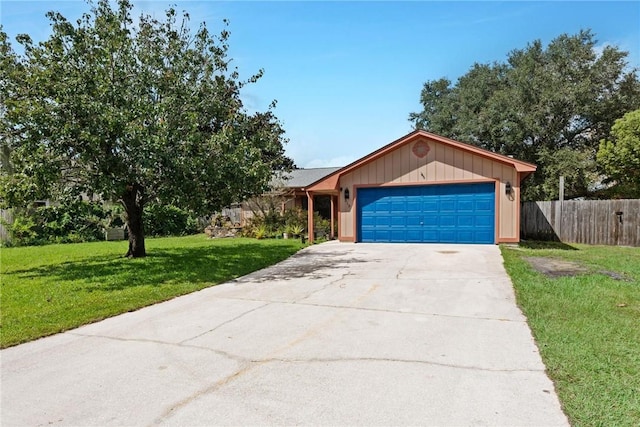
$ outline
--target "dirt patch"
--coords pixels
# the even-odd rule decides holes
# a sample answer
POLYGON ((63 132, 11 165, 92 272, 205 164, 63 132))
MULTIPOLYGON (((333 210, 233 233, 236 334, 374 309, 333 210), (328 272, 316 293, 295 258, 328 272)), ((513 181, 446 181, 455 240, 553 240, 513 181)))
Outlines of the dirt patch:
POLYGON ((438 253, 445 254, 453 254, 458 253, 458 251, 450 250, 440 250, 442 251, 437 251, 438 253))
POLYGON ((529 262, 532 267, 537 271, 544 274, 549 277, 555 277, 574 276, 588 272, 587 268, 577 263, 558 259, 541 257, 526 257, 525 260, 529 262))

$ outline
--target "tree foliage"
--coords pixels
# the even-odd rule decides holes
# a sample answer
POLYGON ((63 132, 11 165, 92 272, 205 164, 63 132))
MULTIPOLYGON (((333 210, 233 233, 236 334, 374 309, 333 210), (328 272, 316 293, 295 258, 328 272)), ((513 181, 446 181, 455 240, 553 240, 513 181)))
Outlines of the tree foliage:
POLYGON ((454 84, 446 78, 426 82, 421 93, 422 111, 409 115, 416 127, 476 145, 502 154, 511 155, 538 165, 538 171, 525 182, 524 199, 548 199, 558 197, 558 175, 565 175, 567 184, 566 194, 570 197, 587 196, 591 190, 590 185, 596 177, 595 156, 600 140, 607 137, 613 122, 627 112, 640 107, 640 83, 635 70, 628 69, 626 59, 627 53, 611 45, 597 50, 594 35, 589 31, 582 31, 575 35, 560 35, 545 48, 539 40, 511 52, 504 63, 476 64, 454 84))
POLYGON ((134 24, 131 0, 100 0, 74 24, 57 12, 47 13, 53 29, 49 39, 36 45, 26 34, 17 37, 24 50, 23 56, 14 53, 4 33, 0 32, 0 48, 2 52, 2 85, 8 87, 8 96, 2 99, 2 144, 11 159, 11 173, 3 167, 2 196, 6 203, 17 205, 34 198, 53 197, 61 188, 98 195, 106 200, 119 200, 125 208, 130 236, 129 256, 145 256, 142 209, 148 201, 174 205, 203 214, 264 191, 274 170, 289 169, 293 162, 284 155, 284 132, 272 110, 275 103, 265 112, 248 113, 243 106, 239 92, 245 84, 257 82, 263 70, 243 82, 227 57, 229 33, 225 27, 219 34, 211 34, 203 22, 194 33, 190 28, 189 16, 169 8, 162 20, 144 14, 134 24))
POLYGON ((612 127, 610 138, 601 140, 597 156, 597 160, 603 171, 609 177, 608 181, 615 184, 612 190, 616 196, 632 198, 640 197, 640 109, 628 113, 616 121, 612 127))

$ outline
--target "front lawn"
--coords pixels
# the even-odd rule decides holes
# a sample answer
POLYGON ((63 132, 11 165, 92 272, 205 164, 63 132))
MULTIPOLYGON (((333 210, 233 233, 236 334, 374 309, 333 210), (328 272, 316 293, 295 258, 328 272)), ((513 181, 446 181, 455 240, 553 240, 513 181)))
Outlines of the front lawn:
POLYGON ((212 240, 203 235, 150 239, 146 241, 148 257, 140 259, 127 259, 122 257, 127 248, 127 242, 104 242, 11 248, 2 248, 0 272, 2 277, 0 300, 1 307, 0 344, 2 348, 38 338, 139 308, 220 283, 279 262, 303 248, 299 240, 260 240, 239 238, 212 240))
POLYGON ((518 303, 527 317, 550 377, 554 382, 565 412, 573 426, 640 426, 640 248, 595 246, 554 243, 526 243, 516 247, 502 246, 506 268, 514 284, 518 303), (572 276, 551 278, 535 271, 524 258, 543 257, 575 262, 587 271, 572 276))

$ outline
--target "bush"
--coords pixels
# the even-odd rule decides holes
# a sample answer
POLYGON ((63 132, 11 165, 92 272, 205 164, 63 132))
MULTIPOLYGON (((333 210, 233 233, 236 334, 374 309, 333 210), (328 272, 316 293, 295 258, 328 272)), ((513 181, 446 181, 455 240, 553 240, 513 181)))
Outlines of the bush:
POLYGON ((14 222, 7 227, 11 236, 11 245, 20 246, 37 245, 51 243, 71 243, 104 240, 104 227, 123 225, 122 212, 118 207, 106 208, 100 203, 86 202, 77 200, 65 200, 61 204, 53 206, 43 206, 32 209, 14 210, 14 222))
POLYGON ((190 212, 171 205, 154 204, 145 205, 143 217, 145 235, 152 236, 176 236, 194 234, 198 232, 198 224, 197 217, 190 212))
MULTIPOLYGON (((260 238, 269 237, 280 237, 285 232, 293 236, 302 235, 307 231, 308 212, 299 208, 296 208, 285 211, 282 215, 278 212, 274 211, 263 214, 257 214, 249 219, 243 228, 242 233, 244 237, 256 237, 260 238)), ((329 237, 330 233, 330 220, 322 218, 319 213, 314 212, 314 230, 317 236, 329 237)))

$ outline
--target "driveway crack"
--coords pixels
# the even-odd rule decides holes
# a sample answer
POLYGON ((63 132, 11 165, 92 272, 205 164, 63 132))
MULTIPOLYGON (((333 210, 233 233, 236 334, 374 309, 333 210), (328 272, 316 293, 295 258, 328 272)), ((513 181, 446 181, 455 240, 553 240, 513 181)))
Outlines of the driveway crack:
POLYGON ((311 291, 305 296, 299 299, 294 302, 296 304, 309 298, 315 294, 319 292, 321 292, 325 290, 331 286, 345 279, 345 277, 349 276, 351 273, 347 272, 348 273, 343 273, 340 277, 331 281, 319 288, 311 291))
POLYGON ((235 317, 223 322, 219 324, 213 328, 198 334, 194 336, 184 340, 180 341, 179 344, 183 344, 190 341, 212 332, 232 322, 241 318, 246 315, 263 308, 271 304, 271 302, 265 302, 265 304, 253 308, 235 317))
POLYGON ((208 351, 238 362, 247 363, 249 359, 237 355, 220 350, 202 346, 179 343, 176 343, 158 340, 139 338, 124 338, 104 335, 90 334, 85 334, 74 332, 67 332, 64 334, 86 338, 95 338, 123 342, 132 342, 156 344, 173 347, 193 349, 208 351))
POLYGON ((417 364, 430 365, 457 369, 490 372, 545 372, 545 369, 535 369, 515 368, 511 369, 499 368, 491 368, 469 365, 461 365, 449 363, 445 363, 426 360, 386 358, 370 357, 341 357, 339 358, 312 358, 306 359, 284 358, 276 358, 255 360, 251 360, 252 363, 257 363, 261 364, 270 363, 328 363, 351 362, 385 362, 396 363, 417 364))

